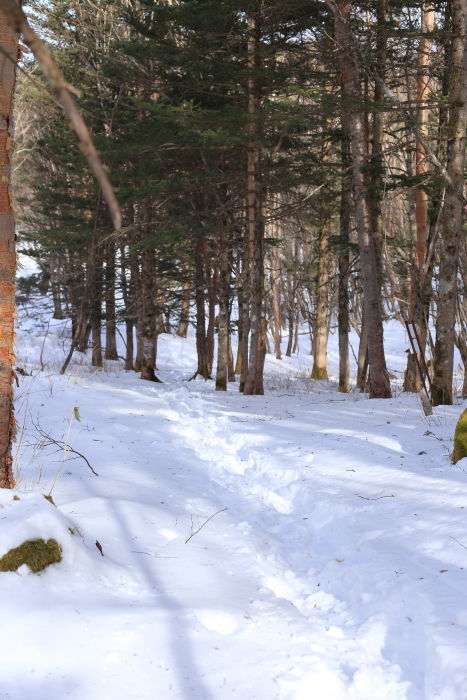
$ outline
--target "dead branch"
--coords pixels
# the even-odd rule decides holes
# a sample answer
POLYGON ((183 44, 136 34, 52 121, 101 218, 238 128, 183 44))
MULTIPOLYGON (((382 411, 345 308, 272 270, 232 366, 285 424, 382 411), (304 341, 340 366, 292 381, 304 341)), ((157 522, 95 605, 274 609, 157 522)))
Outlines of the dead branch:
POLYGON ((226 506, 216 512, 208 518, 195 530, 193 528, 193 517, 191 516, 192 521, 191 526, 191 533, 189 537, 185 540, 185 544, 187 544, 194 536, 200 532, 200 530, 204 528, 207 523, 220 513, 228 510, 226 506))
POLYGON ((69 445, 69 444, 55 438, 46 432, 38 422, 37 423, 32 420, 33 425, 43 440, 43 447, 47 447, 52 445, 57 446, 60 450, 64 450, 66 448, 67 451, 75 454, 77 458, 81 458, 86 464, 90 470, 95 476, 100 476, 94 469, 87 458, 80 452, 69 445))
POLYGON ((80 148, 86 159, 102 191, 103 196, 108 205, 113 224, 116 230, 121 228, 122 218, 120 208, 109 180, 98 154, 87 126, 76 105, 73 95, 79 94, 65 79, 63 74, 47 46, 39 37, 31 27, 26 16, 17 0, 2 0, 2 9, 15 32, 22 34, 24 42, 31 50, 50 84, 54 95, 63 109, 78 140, 80 148))

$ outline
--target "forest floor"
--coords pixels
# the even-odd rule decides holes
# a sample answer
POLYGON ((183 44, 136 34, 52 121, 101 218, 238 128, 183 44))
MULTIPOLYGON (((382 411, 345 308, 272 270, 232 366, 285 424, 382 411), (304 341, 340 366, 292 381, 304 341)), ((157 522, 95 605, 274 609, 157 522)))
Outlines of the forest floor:
MULTIPOLYGON (((33 376, 20 376, 16 402, 18 426, 16 457, 19 501, 13 501, 11 492, 1 492, 0 554, 28 537, 57 537, 63 549, 63 560, 35 576, 24 566, 18 572, 1 574, 0 698, 18 700, 208 700, 378 700, 465 700, 467 693, 467 459, 453 467, 449 458, 455 421, 463 406, 441 407, 425 418, 417 396, 402 394, 397 384, 393 400, 369 400, 362 394, 338 395, 335 383, 306 380, 310 364, 306 336, 299 357, 267 361, 267 391, 263 397, 241 396, 234 384, 226 394, 214 391, 213 382, 186 381, 196 366, 194 340, 165 335, 159 338, 159 386, 141 381, 135 373, 122 371, 120 362, 107 362, 104 371, 91 371, 88 359, 77 356, 65 377, 57 374, 69 344, 69 328, 59 321, 48 322, 47 312, 39 303, 20 307, 17 364, 33 376), (51 494, 57 510, 39 494, 51 494)), ((401 324, 391 321, 386 330, 389 366, 396 374, 404 368, 406 342, 401 324)), ((336 368, 335 337, 330 338, 330 366, 336 368)))

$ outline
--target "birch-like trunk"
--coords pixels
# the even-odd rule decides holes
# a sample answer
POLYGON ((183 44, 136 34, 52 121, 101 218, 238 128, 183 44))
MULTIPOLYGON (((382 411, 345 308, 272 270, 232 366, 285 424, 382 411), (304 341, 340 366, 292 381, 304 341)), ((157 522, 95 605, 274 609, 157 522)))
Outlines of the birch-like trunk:
POLYGON ((105 250, 105 310, 106 334, 105 359, 113 360, 117 360, 118 356, 116 338, 116 314, 115 291, 115 248, 113 242, 107 242, 105 250))

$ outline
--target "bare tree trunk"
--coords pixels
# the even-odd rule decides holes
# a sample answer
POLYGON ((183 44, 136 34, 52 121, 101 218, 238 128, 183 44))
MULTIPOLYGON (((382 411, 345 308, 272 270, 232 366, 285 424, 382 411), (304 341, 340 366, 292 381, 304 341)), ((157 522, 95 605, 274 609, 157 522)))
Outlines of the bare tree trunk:
POLYGON ((14 488, 11 449, 15 433, 15 425, 12 388, 14 355, 14 305, 16 259, 15 246, 15 223, 10 188, 12 129, 12 106, 16 75, 16 63, 18 55, 18 38, 15 32, 11 29, 6 17, 0 9, 0 46, 3 54, 0 58, 0 185, 0 402, 0 488, 14 488))
MULTIPOLYGON (((341 147, 342 168, 343 172, 341 188, 340 229, 340 249, 338 261, 338 331, 339 353, 339 383, 338 388, 339 392, 348 393, 350 389, 349 337, 349 268, 350 262, 349 249, 351 218, 352 194, 350 169, 351 165, 350 146, 347 130, 343 127, 343 133, 341 147)), ((345 119, 344 113, 341 119, 345 119)))
POLYGON ((133 327, 134 327, 134 289, 132 289, 132 283, 127 278, 127 267, 125 245, 120 245, 120 283, 124 307, 125 329, 126 335, 125 339, 126 349, 124 370, 129 371, 134 370, 133 358, 134 352, 133 327))
POLYGON ((236 373, 240 373, 239 391, 243 392, 248 373, 249 361, 249 344, 250 322, 249 285, 248 245, 244 246, 241 279, 242 288, 238 290, 239 310, 239 352, 237 356, 237 366, 236 373))
POLYGON ((59 256, 56 254, 51 254, 49 269, 50 269, 50 278, 52 297, 54 309, 53 318, 60 320, 65 318, 62 307, 62 303, 60 283, 60 273, 61 273, 59 256))
POLYGON ((285 353, 287 357, 291 357, 293 345, 294 331, 294 318, 293 307, 290 307, 287 314, 288 328, 288 340, 287 344, 286 353, 285 353))
POLYGON ((279 252, 277 246, 273 246, 271 250, 271 282, 272 302, 274 329, 274 350, 276 359, 282 359, 281 350, 281 316, 280 293, 280 269, 279 252))
POLYGON ((204 260, 205 254, 204 237, 199 229, 196 234, 195 247, 195 292, 196 314, 196 338, 197 358, 198 362, 197 369, 193 377, 194 378, 199 375, 206 379, 210 378, 210 374, 208 368, 208 362, 206 342, 206 323, 205 300, 205 265, 204 260))
POLYGON ((208 372, 211 378, 212 374, 214 357, 214 336, 216 320, 215 314, 215 310, 217 294, 218 272, 217 263, 212 270, 210 267, 210 263, 207 245, 206 247, 205 268, 206 272, 208 300, 208 323, 206 335, 206 348, 208 372))
POLYGON ((357 387, 361 392, 365 391, 367 383, 368 359, 368 331, 364 313, 364 309, 362 309, 362 322, 358 352, 357 375, 357 387))
MULTIPOLYGON (((409 310, 409 320, 415 323, 421 346, 422 353, 425 349, 427 332, 426 292, 431 292, 431 278, 429 282, 429 290, 426 289, 424 276, 429 273, 424 268, 426 258, 429 227, 428 203, 428 194, 424 186, 418 185, 415 190, 415 223, 416 229, 415 252, 412 263, 411 286, 409 310)), ((430 71, 429 71, 431 39, 423 36, 420 41, 418 58, 417 81, 417 99, 420 106, 418 112, 418 139, 416 143, 415 166, 416 176, 425 179, 429 171, 429 166, 425 146, 428 135, 428 123, 429 111, 422 106, 429 94, 430 71)), ((421 379, 419 375, 417 359, 413 353, 409 353, 404 380, 404 391, 418 392, 421 388, 421 379)), ((435 12, 432 3, 424 3, 421 9, 421 28, 423 33, 430 33, 434 30, 435 12)))
POLYGON ((437 308, 433 387, 432 396, 434 405, 445 404, 452 404, 452 392, 458 262, 461 248, 464 204, 463 200, 465 149, 467 77, 467 53, 465 37, 466 29, 466 7, 465 0, 451 0, 452 32, 452 46, 450 66, 449 95, 450 111, 448 125, 447 170, 451 184, 447 183, 441 222, 442 230, 442 252, 439 263, 439 284, 437 308))
MULTIPOLYGON (((176 335, 183 338, 187 338, 188 327, 189 321, 190 301, 190 297, 191 285, 189 280, 185 280, 183 284, 183 290, 181 304, 179 325, 177 330, 176 335)), ((188 271, 185 269, 186 273, 188 271)))
POLYGON ((133 317, 133 322, 135 327, 136 341, 136 355, 134 365, 134 370, 141 373, 142 363, 142 345, 141 322, 141 277, 137 252, 130 247, 130 279, 131 301, 131 313, 133 317))
POLYGON ((260 35, 259 18, 257 14, 248 17, 248 64, 250 72, 248 83, 248 114, 250 118, 250 140, 247 150, 247 201, 249 281, 250 303, 250 342, 248 372, 243 390, 244 395, 264 395, 263 378, 264 356, 263 305, 264 263, 264 223, 262 209, 260 150, 257 140, 259 133, 257 119, 259 106, 260 90, 258 72, 261 63, 259 44, 260 35))
POLYGON ((315 308, 316 310, 313 336, 314 342, 313 365, 311 375, 311 379, 324 380, 328 380, 327 359, 328 325, 329 289, 329 253, 328 246, 329 244, 330 220, 323 220, 318 240, 318 266, 316 278, 315 308))
POLYGON ((349 134, 351 143, 352 159, 353 188, 355 205, 355 215, 359 241, 360 259, 364 298, 364 311, 368 328, 368 352, 370 375, 370 398, 390 398, 391 392, 384 351, 381 294, 378 276, 377 256, 371 232, 368 189, 365 180, 365 171, 368 165, 368 145, 365 136, 365 123, 363 109, 360 105, 362 100, 357 54, 349 27, 349 3, 345 0, 337 0, 330 5, 335 12, 335 36, 342 77, 344 97, 349 100, 349 134))
POLYGON ((142 354, 141 379, 157 382, 160 381, 155 374, 156 346, 156 322, 155 293, 154 277, 155 275, 155 255, 153 249, 146 248, 142 251, 141 256, 142 263, 141 266, 141 332, 142 354))
POLYGON ((227 230, 225 225, 222 221, 220 228, 218 257, 219 263, 219 273, 218 296, 219 309, 218 326, 218 346, 216 380, 216 391, 227 391, 229 355, 229 301, 230 279, 229 250, 229 243, 227 230))
POLYGON ((105 359, 113 360, 117 360, 118 356, 116 340, 116 314, 115 291, 115 248, 113 242, 107 242, 105 249, 105 310, 106 334, 105 359))
POLYGON ((101 334, 102 320, 102 258, 99 251, 96 246, 93 256, 93 262, 90 273, 91 277, 90 302, 89 308, 90 312, 91 341, 92 347, 92 355, 91 364, 95 367, 103 367, 101 334))

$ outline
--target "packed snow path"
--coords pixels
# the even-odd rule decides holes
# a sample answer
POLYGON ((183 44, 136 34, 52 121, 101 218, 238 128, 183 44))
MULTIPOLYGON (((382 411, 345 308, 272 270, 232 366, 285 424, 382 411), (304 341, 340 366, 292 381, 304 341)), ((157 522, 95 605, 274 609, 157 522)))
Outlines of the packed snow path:
POLYGON ((263 397, 243 397, 234 389, 226 394, 214 393, 211 384, 168 380, 163 386, 142 382, 132 373, 116 372, 112 374, 62 377, 46 372, 23 378, 18 403, 21 487, 47 493, 58 474, 52 494, 58 507, 83 533, 74 546, 86 550, 89 559, 66 560, 39 575, 1 574, 3 628, 0 650, 1 697, 25 700, 215 699, 290 700, 462 699, 467 697, 467 523, 466 472, 450 465, 448 453, 458 407, 437 409, 433 417, 424 418, 417 397, 404 396, 388 401, 369 401, 360 395, 272 392, 263 397), (58 439, 68 432, 71 446, 85 455, 98 477, 72 452, 64 463, 29 424, 58 439), (80 423, 72 409, 79 406, 80 423), (105 556, 94 546, 97 538, 105 556))

